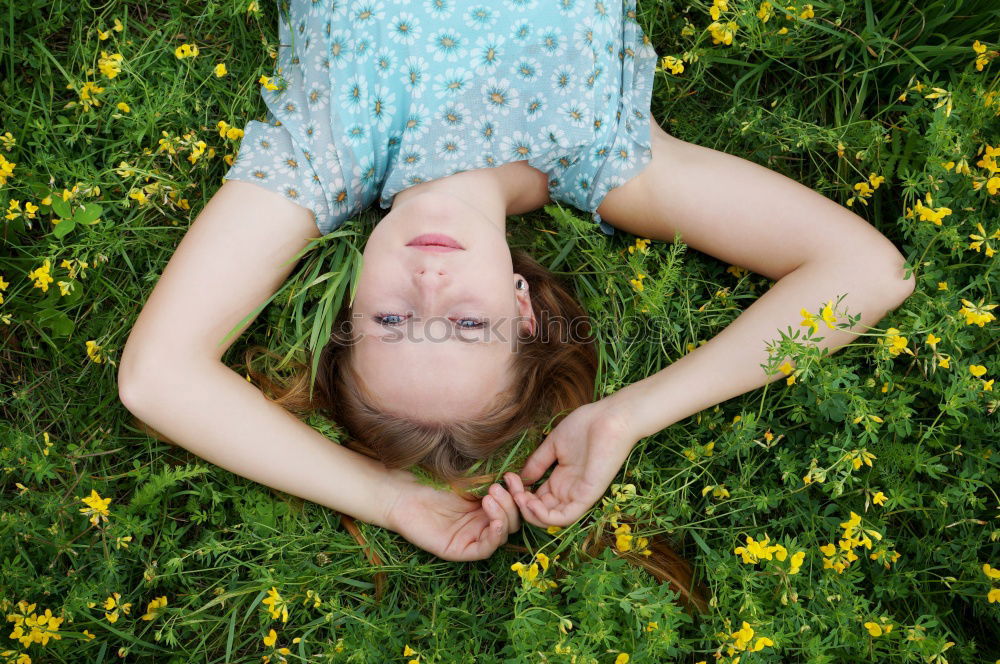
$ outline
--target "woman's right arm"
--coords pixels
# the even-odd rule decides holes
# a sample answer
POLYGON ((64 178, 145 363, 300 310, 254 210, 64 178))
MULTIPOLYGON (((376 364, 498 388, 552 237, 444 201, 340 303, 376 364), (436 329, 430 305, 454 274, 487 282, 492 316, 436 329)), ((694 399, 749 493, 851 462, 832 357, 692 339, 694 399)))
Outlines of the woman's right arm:
POLYGON ((164 269, 133 327, 119 362, 119 395, 127 409, 170 440, 211 463, 259 483, 295 495, 383 527, 392 527, 388 513, 400 491, 407 485, 408 471, 388 471, 381 463, 332 442, 279 405, 268 400, 261 391, 220 361, 223 354, 250 322, 224 344, 218 343, 230 329, 278 289, 296 265, 288 262, 319 233, 310 211, 257 184, 227 180, 191 225, 164 269))

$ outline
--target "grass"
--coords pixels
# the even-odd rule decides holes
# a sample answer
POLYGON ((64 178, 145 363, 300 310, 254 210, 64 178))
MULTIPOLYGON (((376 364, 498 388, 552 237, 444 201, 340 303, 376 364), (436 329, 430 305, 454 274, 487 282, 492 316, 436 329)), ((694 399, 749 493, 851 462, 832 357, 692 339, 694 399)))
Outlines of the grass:
MULTIPOLYGON (((684 72, 657 71, 651 111, 678 138, 745 157, 786 174, 861 214, 899 247, 916 273, 917 291, 868 335, 821 362, 806 344, 787 343, 803 372, 689 417, 637 445, 616 481, 635 485, 636 496, 598 503, 589 519, 553 535, 526 524, 510 541, 529 550, 503 549, 481 564, 451 564, 415 548, 389 530, 356 524, 384 564, 373 565, 335 512, 250 482, 142 434, 117 398, 116 362, 136 315, 184 231, 219 185, 240 140, 219 135, 220 120, 238 128, 264 114, 257 78, 270 73, 277 42, 277 7, 268 2, 249 12, 245 2, 87 4, 60 1, 5 3, 0 14, 0 165, 16 163, 0 185, 2 235, 0 327, 0 605, 11 631, 0 634, 0 662, 104 662, 125 659, 162 662, 408 662, 617 662, 732 662, 985 662, 1000 659, 1000 601, 988 601, 1000 553, 997 399, 991 383, 999 372, 997 320, 965 312, 999 303, 1000 196, 996 152, 1000 139, 1000 12, 991 0, 908 2, 858 0, 802 5, 758 19, 759 4, 731 0, 719 20, 739 24, 732 44, 713 43, 709 3, 640 0, 638 18, 659 54, 683 61, 684 72), (616 507, 648 521, 693 562, 714 596, 710 613, 694 621, 678 610, 671 592, 608 549, 594 559, 580 558, 579 543, 616 507), (550 556, 557 588, 542 592, 510 570, 539 551, 550 556), (47 610, 64 619, 50 641, 11 638, 19 621, 47 610), (836 546, 853 511, 872 545, 855 544, 857 559, 838 572, 836 546), (79 510, 92 490, 110 500, 108 520, 93 526, 79 510), (111 79, 100 70, 101 54, 122 53, 121 72, 111 79), (289 606, 288 621, 274 618, 264 601, 277 593, 289 606), (774 644, 747 651, 743 622, 774 644), (734 552, 767 536, 757 563, 734 552), (80 94, 88 80, 104 88, 89 109, 80 94), (46 259, 54 280, 45 291, 34 286, 46 259), (789 560, 762 557, 776 542, 787 548, 789 560), (199 46, 196 58, 174 57, 181 42, 199 46), (386 573, 385 596, 375 602, 375 574, 386 573), (141 618, 157 596, 168 600, 149 621, 141 618), (790 556, 804 551, 802 570, 791 574, 790 556), (873 173, 886 179, 864 196, 873 173), (192 163, 200 139, 207 151, 192 163)), ((767 279, 674 244, 654 242, 647 251, 627 252, 634 239, 621 232, 609 240, 572 208, 554 205, 511 221, 514 242, 574 283, 602 338, 599 395, 649 375, 718 333, 772 284, 767 279), (638 319, 652 321, 641 338, 623 327, 638 319), (648 276, 640 293, 629 284, 639 271, 648 276)), ((320 344, 357 267, 357 250, 378 214, 369 210, 313 249, 223 360, 235 366, 246 344, 260 343, 289 358, 320 344)), ((335 441, 343 434, 332 424, 313 417, 309 423, 335 441)))

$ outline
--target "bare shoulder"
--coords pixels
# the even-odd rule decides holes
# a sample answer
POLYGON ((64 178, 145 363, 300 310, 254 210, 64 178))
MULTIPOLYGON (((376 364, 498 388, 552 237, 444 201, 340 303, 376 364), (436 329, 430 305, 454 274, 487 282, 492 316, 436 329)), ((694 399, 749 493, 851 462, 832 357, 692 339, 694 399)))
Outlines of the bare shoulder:
POLYGON ((290 261, 311 239, 320 236, 312 212, 257 184, 228 179, 215 193, 182 238, 139 314, 123 352, 120 367, 121 376, 145 374, 162 362, 181 361, 187 358, 220 358, 238 336, 234 335, 224 343, 220 343, 227 332, 279 288, 295 266, 290 261))

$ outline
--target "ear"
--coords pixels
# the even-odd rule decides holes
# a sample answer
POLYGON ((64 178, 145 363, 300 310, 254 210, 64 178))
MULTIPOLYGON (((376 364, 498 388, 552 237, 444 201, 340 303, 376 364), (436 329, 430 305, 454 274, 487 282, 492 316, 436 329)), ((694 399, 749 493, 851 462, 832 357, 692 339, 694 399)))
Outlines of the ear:
POLYGON ((537 323, 531 304, 530 294, 531 286, 523 276, 514 272, 512 280, 518 312, 519 319, 519 330, 525 334, 534 335, 537 323), (519 290, 515 287, 519 279, 529 286, 523 290, 519 290))

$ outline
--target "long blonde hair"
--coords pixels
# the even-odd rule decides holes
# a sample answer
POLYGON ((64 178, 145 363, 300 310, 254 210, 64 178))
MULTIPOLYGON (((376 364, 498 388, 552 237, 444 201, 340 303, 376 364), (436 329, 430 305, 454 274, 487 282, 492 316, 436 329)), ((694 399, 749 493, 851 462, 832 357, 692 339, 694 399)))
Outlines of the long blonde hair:
MULTIPOLYGON (((598 365, 596 345, 586 313, 561 280, 520 249, 512 249, 513 268, 530 283, 532 307, 537 323, 535 333, 518 344, 510 367, 513 388, 500 393, 482 416, 472 421, 426 423, 382 412, 353 364, 351 338, 334 335, 321 351, 314 385, 311 391, 309 363, 297 363, 291 376, 282 381, 252 367, 257 355, 275 355, 260 345, 245 350, 245 368, 252 381, 259 385, 267 398, 301 417, 317 411, 345 429, 350 436, 343 445, 393 468, 421 467, 467 500, 478 500, 468 488, 496 481, 492 474, 469 475, 467 471, 479 460, 487 459, 523 432, 558 422, 559 417, 592 400, 598 365)), ((621 554, 679 592, 683 604, 690 609, 705 610, 704 588, 694 585, 690 565, 660 537, 648 538, 651 555, 643 556, 635 552, 621 554)), ((581 548, 586 555, 596 555, 605 546, 615 546, 616 534, 608 526, 601 532, 593 531, 581 548)), ((350 516, 343 515, 347 528, 365 549, 373 565, 382 562, 369 550, 350 516)), ((348 304, 337 315, 334 330, 343 330, 351 314, 348 304)), ((385 576, 376 575, 376 595, 380 598, 385 576)), ((163 441, 164 436, 144 427, 163 441)))

